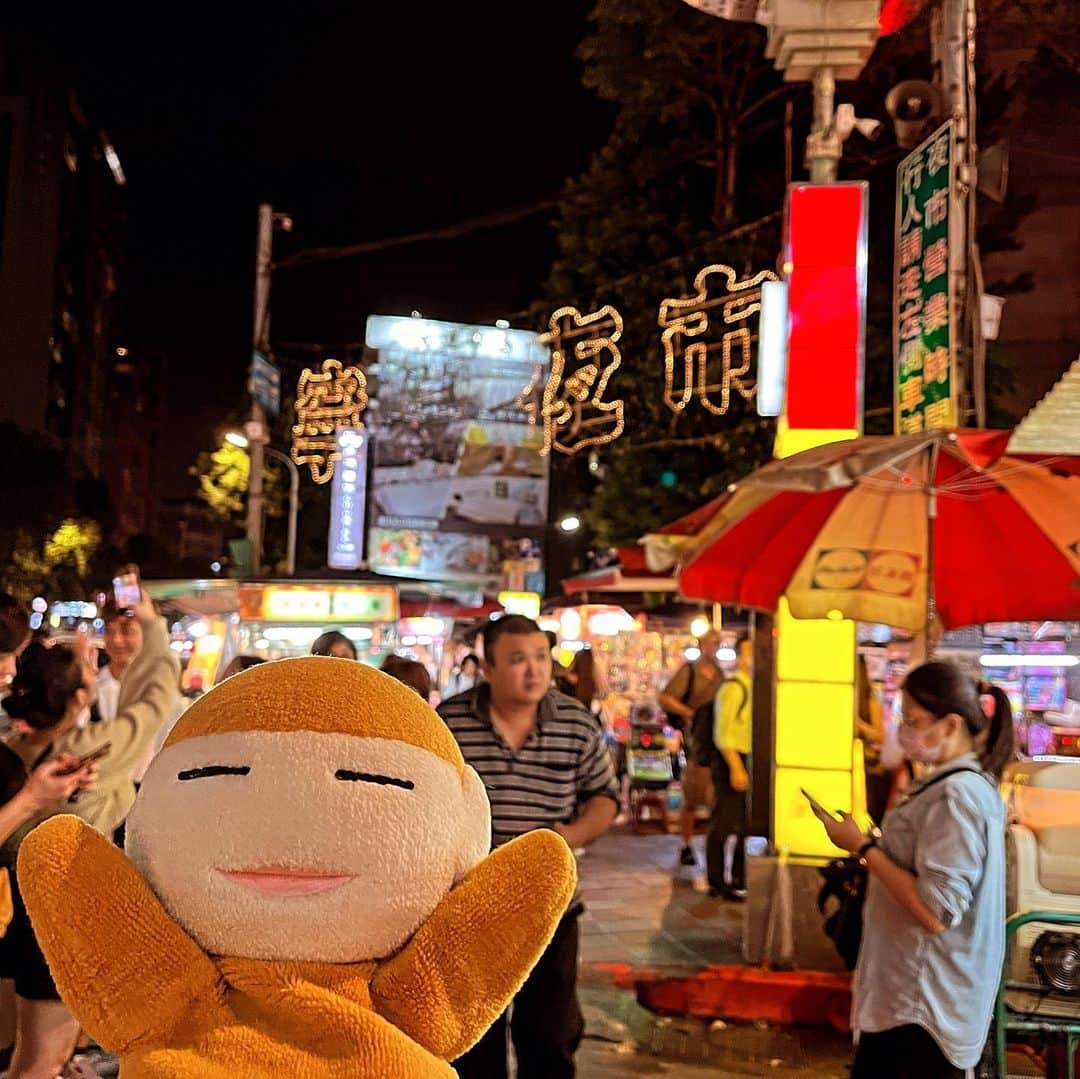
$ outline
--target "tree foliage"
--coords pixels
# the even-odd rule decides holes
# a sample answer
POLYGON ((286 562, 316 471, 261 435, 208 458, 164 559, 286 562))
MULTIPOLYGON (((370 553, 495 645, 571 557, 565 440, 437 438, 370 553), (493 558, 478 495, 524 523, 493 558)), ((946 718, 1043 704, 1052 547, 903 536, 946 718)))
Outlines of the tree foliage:
POLYGON ((250 474, 250 457, 247 450, 224 440, 216 450, 199 454, 195 470, 199 485, 199 494, 214 514, 223 520, 239 524, 244 512, 250 474))
POLYGON ((0 521, 0 587, 13 593, 26 604, 38 594, 53 599, 87 598, 106 581, 125 556, 110 543, 113 513, 106 486, 65 453, 59 442, 46 434, 25 431, 12 423, 0 424, 0 457, 5 463, 5 514, 0 521))
MULTIPOLYGON (((96 572, 99 561, 96 557, 103 548, 101 527, 96 521, 86 518, 69 518, 62 521, 56 530, 41 540, 22 529, 16 535, 4 585, 26 605, 35 596, 48 596, 54 598, 88 598, 96 586, 102 585, 105 576, 96 572)), ((99 567, 107 574, 106 567, 99 567)))
MULTIPOLYGON (((189 472, 198 482, 198 495, 216 515, 230 527, 227 539, 242 536, 246 526, 247 497, 250 473, 250 456, 247 449, 234 446, 223 438, 217 450, 200 452, 189 472)), ((284 571, 287 544, 285 522, 288 506, 289 479, 280 463, 267 455, 264 459, 263 480, 264 516, 263 540, 265 564, 277 571, 284 571)), ((301 469, 298 527, 297 567, 316 567, 324 564, 329 516, 329 490, 306 481, 306 471, 301 469)), ((269 444, 284 453, 289 452, 294 411, 294 395, 286 390, 282 395, 280 413, 267 421, 269 444)), ((279 356, 284 386, 295 385, 295 379, 286 359, 279 356)), ((238 413, 232 412, 226 418, 226 427, 239 428, 238 413)))
POLYGON ((738 221, 782 202, 783 170, 774 168, 765 183, 748 183, 738 168, 744 154, 771 134, 773 159, 783 162, 779 127, 769 127, 785 91, 764 56, 764 30, 712 18, 674 0, 598 0, 592 15, 593 30, 580 47, 585 84, 616 106, 612 132, 583 175, 567 182, 559 207, 557 229, 558 254, 535 312, 541 324, 553 307, 572 302, 584 312, 610 302, 623 314, 622 365, 606 396, 626 400, 627 434, 598 453, 591 471, 580 457, 554 459, 553 513, 582 508, 596 540, 603 545, 626 542, 690 509, 768 458, 772 425, 759 420, 753 407, 740 401, 722 418, 692 406, 678 416, 662 403, 663 367, 657 316, 662 298, 691 294, 695 272, 712 261, 726 262, 742 275, 774 266, 780 235, 776 214, 762 227, 729 235, 738 221), (587 508, 573 502, 590 487, 594 488, 587 508))

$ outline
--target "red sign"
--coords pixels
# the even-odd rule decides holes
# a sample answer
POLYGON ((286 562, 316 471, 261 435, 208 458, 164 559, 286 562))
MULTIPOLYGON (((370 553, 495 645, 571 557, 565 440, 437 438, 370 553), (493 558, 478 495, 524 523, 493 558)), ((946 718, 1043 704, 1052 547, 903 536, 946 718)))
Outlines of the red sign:
POLYGON ((823 185, 795 184, 788 188, 785 271, 789 288, 789 340, 786 409, 788 425, 793 429, 844 430, 861 429, 866 280, 866 183, 840 183, 823 185))
POLYGON ((901 29, 915 18, 919 13, 923 5, 923 0, 883 0, 879 16, 879 30, 880 36, 886 36, 894 33, 901 29))

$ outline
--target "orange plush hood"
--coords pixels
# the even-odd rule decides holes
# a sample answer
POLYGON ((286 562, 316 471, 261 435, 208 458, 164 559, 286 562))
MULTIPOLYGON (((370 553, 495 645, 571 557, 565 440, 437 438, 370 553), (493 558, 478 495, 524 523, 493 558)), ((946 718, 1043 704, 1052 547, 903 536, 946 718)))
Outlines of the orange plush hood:
POLYGON ((273 661, 255 666, 224 681, 188 708, 170 734, 164 748, 191 738, 228 732, 253 731, 334 733, 395 740, 429 751, 453 765, 461 775, 466 767, 461 752, 446 725, 414 691, 373 668, 348 659, 314 656, 273 661))

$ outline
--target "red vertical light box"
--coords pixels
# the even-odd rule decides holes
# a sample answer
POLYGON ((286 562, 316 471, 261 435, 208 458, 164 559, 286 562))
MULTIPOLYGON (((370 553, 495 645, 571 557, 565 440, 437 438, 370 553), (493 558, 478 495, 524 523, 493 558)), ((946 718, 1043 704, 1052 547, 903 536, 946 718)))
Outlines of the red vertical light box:
POLYGON ((786 406, 787 423, 793 429, 862 430, 862 411, 867 261, 867 184, 859 182, 820 185, 794 184, 789 187, 786 209, 785 272, 789 290, 789 337, 786 406))

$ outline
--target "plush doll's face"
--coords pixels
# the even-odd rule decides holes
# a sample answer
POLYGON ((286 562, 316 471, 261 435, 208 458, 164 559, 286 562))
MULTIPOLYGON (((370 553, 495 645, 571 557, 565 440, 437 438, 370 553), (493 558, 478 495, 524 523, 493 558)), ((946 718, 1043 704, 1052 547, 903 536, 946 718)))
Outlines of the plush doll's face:
POLYGON ((402 946, 449 891, 488 851, 490 820, 486 796, 477 774, 467 767, 464 774, 432 752, 398 741, 333 733, 255 731, 196 736, 167 747, 152 763, 127 825, 127 852, 171 915, 210 954, 270 960, 304 960, 346 963, 385 957, 402 946))

